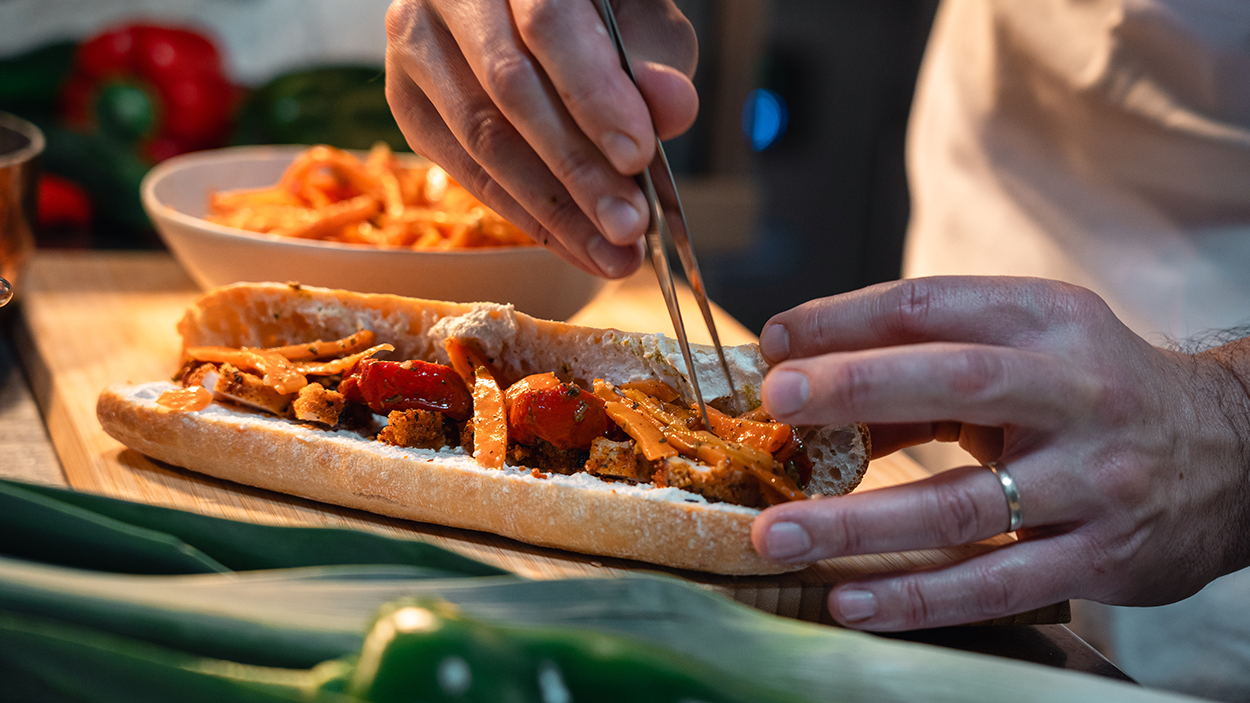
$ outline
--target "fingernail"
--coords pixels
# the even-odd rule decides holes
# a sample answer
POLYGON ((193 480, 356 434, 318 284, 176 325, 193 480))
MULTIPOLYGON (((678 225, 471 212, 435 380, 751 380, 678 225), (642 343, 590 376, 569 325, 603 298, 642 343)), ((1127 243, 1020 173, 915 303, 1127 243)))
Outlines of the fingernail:
POLYGON ((779 522, 770 526, 766 536, 767 557, 775 559, 781 559, 797 557, 809 552, 812 546, 810 537, 802 526, 788 522, 779 522))
POLYGON ((603 135, 600 144, 601 149, 615 168, 622 173, 631 173, 634 162, 638 159, 640 149, 637 143, 621 132, 610 131, 603 135))
POLYGON ((632 203, 622 198, 614 196, 606 196, 598 202, 596 213, 600 224, 606 237, 611 241, 618 244, 624 244, 636 238, 636 228, 642 217, 641 211, 632 203))
POLYGON ((760 349, 765 358, 774 363, 782 361, 790 357, 788 329, 784 325, 775 323, 766 326, 761 333, 759 343, 760 349))
POLYGON ((873 592, 862 590, 846 590, 835 593, 835 598, 837 610, 844 620, 850 622, 858 622, 866 620, 872 617, 876 614, 878 606, 877 599, 873 592))
POLYGON ((587 252, 590 257, 608 277, 615 278, 622 276, 626 272, 626 268, 633 260, 633 249, 629 247, 619 247, 609 242, 602 237, 595 236, 587 246, 587 252))
POLYGON ((803 408, 809 399, 810 395, 810 388, 808 380, 803 374, 792 371, 781 370, 770 373, 765 384, 765 394, 768 408, 773 415, 786 415, 797 412, 803 408))

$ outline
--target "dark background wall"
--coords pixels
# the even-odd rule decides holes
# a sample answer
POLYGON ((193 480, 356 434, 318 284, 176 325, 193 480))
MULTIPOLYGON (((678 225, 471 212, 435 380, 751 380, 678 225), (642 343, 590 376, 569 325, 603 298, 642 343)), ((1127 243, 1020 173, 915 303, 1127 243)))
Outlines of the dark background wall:
POLYGON ((773 0, 765 55, 757 83, 782 95, 790 107, 788 130, 776 144, 752 156, 751 171, 761 189, 763 205, 757 233, 749 250, 705 258, 703 265, 711 296, 756 333, 772 314, 813 298, 834 294, 898 277, 908 212, 908 198, 903 157, 904 136, 916 75, 938 0, 773 0))

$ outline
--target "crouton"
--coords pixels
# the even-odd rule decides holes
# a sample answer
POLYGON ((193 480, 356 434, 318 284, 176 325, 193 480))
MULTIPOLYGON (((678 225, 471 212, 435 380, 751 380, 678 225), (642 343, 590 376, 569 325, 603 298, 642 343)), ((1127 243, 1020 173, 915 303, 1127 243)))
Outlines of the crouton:
POLYGON ((319 383, 310 383, 299 390, 291 405, 291 409, 294 416, 298 420, 315 422, 330 426, 337 425, 345 403, 345 398, 341 393, 327 389, 319 383))

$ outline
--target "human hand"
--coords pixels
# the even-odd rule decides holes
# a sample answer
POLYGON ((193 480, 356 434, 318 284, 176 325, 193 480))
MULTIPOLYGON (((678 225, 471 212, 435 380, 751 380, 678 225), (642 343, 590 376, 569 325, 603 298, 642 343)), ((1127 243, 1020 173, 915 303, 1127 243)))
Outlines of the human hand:
POLYGON ((630 81, 592 0, 396 0, 387 11, 387 94, 391 108, 412 149, 439 164, 478 198, 565 259, 594 274, 621 277, 637 269, 641 261, 640 240, 649 219, 645 198, 633 178, 653 160, 656 133, 666 140, 683 132, 694 122, 699 102, 691 80, 698 55, 693 28, 669 0, 634 0, 613 4, 639 86, 630 81))
MULTIPOLYGON (((874 456, 935 438, 956 439, 979 460, 1006 465, 1020 490, 1023 524, 1016 542, 957 564, 926 570, 878 575, 837 585, 827 605, 837 621, 861 629, 891 631, 950 625, 1010 615, 1075 597, 1125 605, 1157 605, 1187 597, 1218 576, 1250 564, 1250 406, 1244 385, 1250 346, 1244 341, 1193 356, 1155 348, 1120 323, 1102 300, 1088 290, 1041 279, 947 277, 893 282, 799 306, 772 318, 761 332, 761 351, 775 364, 763 387, 764 406, 778 421, 802 424, 868 422, 873 428, 874 456)), ((760 554, 778 560, 806 561, 848 555, 946 547, 985 539, 1006 531, 1008 512, 1003 489, 993 474, 983 467, 962 467, 914 483, 840 497, 783 504, 764 511, 753 525, 752 539, 760 554)))

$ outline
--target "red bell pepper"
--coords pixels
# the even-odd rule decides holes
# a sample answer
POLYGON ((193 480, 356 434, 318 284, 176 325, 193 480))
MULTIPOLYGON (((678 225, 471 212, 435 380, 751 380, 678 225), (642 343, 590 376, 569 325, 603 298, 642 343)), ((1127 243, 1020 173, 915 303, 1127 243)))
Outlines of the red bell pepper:
POLYGON ((472 412, 472 396, 459 375, 450 367, 418 360, 398 362, 367 358, 360 361, 344 378, 338 390, 351 402, 362 402, 377 414, 414 409, 438 411, 457 421, 467 420, 472 412))
POLYGON ((80 129, 98 130, 137 144, 142 155, 155 162, 185 152, 223 145, 230 133, 238 91, 225 76, 221 55, 208 37, 188 29, 145 24, 132 24, 105 32, 81 43, 77 51, 69 78, 61 94, 61 114, 68 124, 80 129))
POLYGON ((91 225, 93 218, 93 210, 89 197, 82 187, 70 180, 50 173, 44 173, 40 179, 37 202, 38 220, 42 230, 57 227, 84 228, 91 225))

